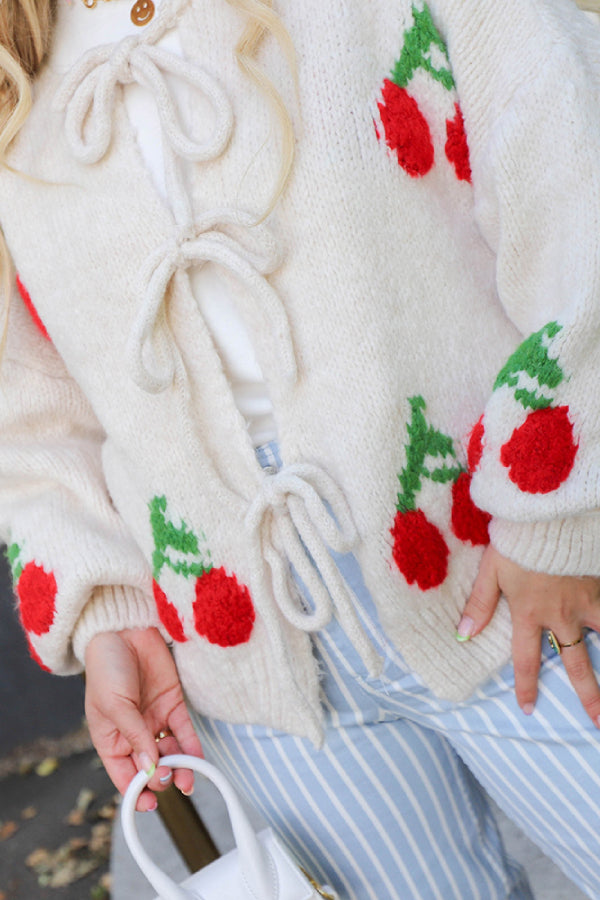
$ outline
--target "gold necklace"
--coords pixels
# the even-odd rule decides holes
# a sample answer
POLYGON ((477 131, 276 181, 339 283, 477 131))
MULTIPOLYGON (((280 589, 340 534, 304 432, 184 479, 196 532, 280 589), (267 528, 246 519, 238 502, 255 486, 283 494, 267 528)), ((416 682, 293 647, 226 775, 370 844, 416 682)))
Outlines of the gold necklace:
MULTIPOLYGON (((131 10, 130 15, 131 21, 138 26, 143 26, 150 22, 154 15, 155 7, 153 0, 136 0, 131 10)), ((89 9, 93 9, 97 4, 99 0, 82 0, 83 4, 89 9)), ((104 2, 109 2, 109 0, 104 0, 104 2)))

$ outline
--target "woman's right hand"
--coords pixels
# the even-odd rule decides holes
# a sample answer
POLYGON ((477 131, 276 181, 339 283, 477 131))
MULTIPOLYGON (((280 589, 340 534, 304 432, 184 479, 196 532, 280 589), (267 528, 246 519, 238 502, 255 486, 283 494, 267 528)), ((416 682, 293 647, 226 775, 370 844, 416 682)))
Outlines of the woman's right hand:
MULTIPOLYGON (((202 757, 203 753, 184 701, 183 693, 171 653, 156 628, 100 633, 93 637, 86 650, 86 714, 91 738, 109 776, 119 791, 123 794, 139 769, 147 771, 158 762, 159 749, 154 737, 167 727, 173 735, 161 740, 160 749, 161 755, 180 752, 202 757)), ((136 807, 140 812, 156 809, 156 799, 152 791, 163 790, 171 783, 170 771, 162 766, 153 774, 148 787, 140 796, 136 807)), ((176 770, 173 776, 174 783, 183 793, 190 794, 193 787, 193 774, 187 770, 176 770)))

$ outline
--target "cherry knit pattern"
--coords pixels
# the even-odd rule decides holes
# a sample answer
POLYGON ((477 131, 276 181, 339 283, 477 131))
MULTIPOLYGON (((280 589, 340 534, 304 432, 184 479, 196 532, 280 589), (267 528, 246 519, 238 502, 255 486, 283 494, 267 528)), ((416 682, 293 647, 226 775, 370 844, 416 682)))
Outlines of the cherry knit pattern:
POLYGON ((451 528, 456 537, 475 546, 489 543, 488 527, 490 516, 476 507, 470 496, 470 476, 458 461, 452 439, 427 423, 424 413, 427 404, 421 395, 409 399, 411 419, 407 426, 409 441, 406 447, 407 464, 398 476, 402 490, 397 496, 396 514, 391 531, 393 542, 392 556, 398 568, 409 584, 416 583, 422 591, 440 586, 446 580, 450 551, 441 530, 428 519, 423 510, 418 507, 418 497, 425 478, 438 483, 452 485, 451 528), (426 463, 435 459, 435 467, 429 468, 426 463))
MULTIPOLYGON (((402 51, 389 78, 385 78, 381 90, 381 100, 378 107, 387 145, 396 155, 399 164, 412 178, 423 177, 432 169, 435 159, 435 151, 430 126, 416 99, 408 90, 416 71, 420 69, 426 72, 448 92, 455 91, 455 82, 450 68, 446 46, 435 26, 428 7, 424 5, 422 9, 412 6, 413 25, 405 31, 402 51), (446 61, 447 66, 435 67, 431 58, 433 49, 446 61)), ((462 112, 456 101, 454 118, 445 121, 447 139, 444 148, 447 159, 453 166, 457 179, 471 182, 471 172, 468 147, 462 112)), ((376 135, 381 136, 376 125, 376 135)))
POLYGON ((21 298, 38 330, 46 340, 51 341, 50 337, 32 301, 29 293, 21 280, 19 275, 17 273, 16 280, 16 285, 21 298))
POLYGON ((18 602, 19 615, 25 632, 31 657, 45 670, 50 671, 42 662, 32 643, 31 635, 40 636, 47 634, 53 625, 56 611, 57 581, 54 574, 32 560, 23 563, 22 548, 13 542, 7 549, 7 557, 10 564, 18 602))
MULTIPOLYGON (((556 322, 551 322, 527 338, 510 357, 496 379, 494 390, 505 386, 512 390, 515 399, 528 413, 524 421, 501 447, 499 460, 508 470, 509 477, 523 492, 532 494, 552 492, 560 487, 568 478, 573 468, 578 449, 568 406, 556 405, 552 394, 564 380, 565 375, 557 360, 549 354, 552 341, 563 328, 556 322)), ((481 419, 471 437, 472 472, 479 463, 484 440, 483 424, 481 419)))
POLYGON ((201 553, 199 537, 182 522, 178 527, 167 516, 167 499, 163 496, 153 498, 150 504, 150 519, 154 541, 153 564, 153 592, 160 620, 173 640, 182 643, 188 640, 183 621, 176 607, 168 598, 159 581, 164 566, 183 578, 194 580, 193 622, 196 632, 213 644, 223 647, 230 647, 245 643, 250 639, 255 619, 255 610, 247 587, 239 583, 235 575, 228 575, 223 567, 215 568, 210 559, 210 552, 201 553))

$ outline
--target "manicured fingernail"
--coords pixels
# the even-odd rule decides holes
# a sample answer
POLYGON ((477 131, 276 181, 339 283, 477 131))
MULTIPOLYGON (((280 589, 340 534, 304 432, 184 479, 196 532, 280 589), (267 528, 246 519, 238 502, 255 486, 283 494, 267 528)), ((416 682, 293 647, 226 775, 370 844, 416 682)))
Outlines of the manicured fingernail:
POLYGON ((147 752, 143 751, 139 756, 139 763, 141 768, 150 779, 155 772, 156 770, 156 764, 152 762, 151 758, 147 752))
POLYGON ((181 793, 188 797, 192 796, 193 792, 194 794, 194 789, 193 787, 188 790, 181 790, 181 793))
POLYGON ((528 703, 523 705, 522 710, 525 715, 529 716, 533 714, 534 710, 534 704, 532 703, 528 703))
POLYGON ((473 619, 467 616, 462 616, 455 633, 455 637, 458 642, 467 642, 472 636, 475 624, 473 619))
POLYGON ((153 804, 145 811, 150 812, 155 812, 158 807, 158 803, 156 799, 154 799, 153 804))
POLYGON ((160 783, 165 784, 169 782, 171 780, 172 776, 172 772, 170 771, 164 775, 160 776, 159 779, 160 783))

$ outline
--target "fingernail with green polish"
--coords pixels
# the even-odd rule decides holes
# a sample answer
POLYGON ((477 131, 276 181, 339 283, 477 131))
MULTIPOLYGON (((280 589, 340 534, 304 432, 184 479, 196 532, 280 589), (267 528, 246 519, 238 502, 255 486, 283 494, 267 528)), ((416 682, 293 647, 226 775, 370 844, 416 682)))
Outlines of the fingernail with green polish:
POLYGON ((139 756, 139 763, 141 768, 145 773, 148 778, 152 777, 156 770, 156 764, 152 762, 152 761, 148 753, 142 752, 139 756))
POLYGON ((473 619, 468 616, 463 616, 458 625, 455 635, 456 640, 461 643, 464 643, 470 640, 473 634, 474 626, 475 624, 473 619))

